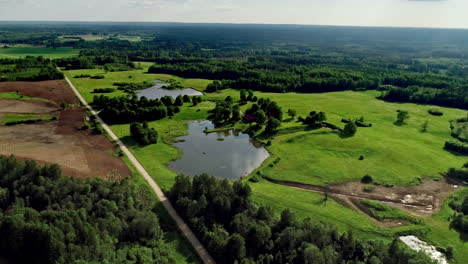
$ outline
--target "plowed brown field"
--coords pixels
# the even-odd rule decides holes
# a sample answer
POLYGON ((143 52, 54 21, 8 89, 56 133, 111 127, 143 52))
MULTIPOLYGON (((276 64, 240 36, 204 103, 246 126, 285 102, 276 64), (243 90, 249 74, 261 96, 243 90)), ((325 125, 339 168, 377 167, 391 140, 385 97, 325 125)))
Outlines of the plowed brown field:
POLYGON ((65 175, 77 177, 98 177, 106 179, 118 179, 130 176, 131 172, 121 158, 115 156, 116 150, 114 145, 105 135, 96 135, 88 131, 80 130, 86 117, 86 112, 79 105, 79 101, 64 81, 46 81, 42 82, 6 82, 0 83, 0 92, 12 92, 19 91, 22 95, 47 99, 49 102, 33 100, 0 99, 0 118, 5 113, 25 113, 46 114, 59 117, 58 121, 50 121, 31 124, 25 124, 0 127, 0 155, 13 155, 23 159, 32 159, 42 163, 58 163, 62 168, 65 175), (66 110, 62 109, 61 104, 66 104, 66 110))

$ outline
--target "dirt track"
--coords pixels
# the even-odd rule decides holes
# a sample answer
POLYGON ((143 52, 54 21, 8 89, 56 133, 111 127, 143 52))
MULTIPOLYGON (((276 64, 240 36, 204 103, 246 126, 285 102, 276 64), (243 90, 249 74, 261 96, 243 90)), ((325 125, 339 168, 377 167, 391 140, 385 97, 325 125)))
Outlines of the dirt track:
POLYGON ((0 99, 0 117, 5 113, 28 113, 45 114, 59 117, 58 121, 51 121, 32 124, 26 124, 0 127, 0 155, 14 155, 22 159, 33 159, 41 163, 56 163, 62 166, 65 175, 80 177, 99 177, 107 179, 117 179, 130 176, 131 172, 123 161, 115 155, 116 150, 113 144, 103 135, 95 135, 88 131, 80 130, 84 123, 86 112, 79 105, 79 101, 69 87, 62 81, 47 81, 43 82, 6 82, 0 83, 0 92, 14 92, 18 91, 25 96, 48 99, 50 102, 34 100, 0 99), (61 108, 60 104, 66 104, 66 110, 61 108))
POLYGON ((350 207, 362 212, 362 210, 356 206, 355 200, 371 200, 380 202, 407 212, 413 215, 422 217, 431 215, 438 212, 441 208, 443 201, 452 193, 460 189, 460 186, 447 182, 445 179, 438 181, 429 180, 419 185, 413 186, 400 186, 392 187, 376 186, 372 192, 368 192, 364 191, 365 184, 358 182, 351 182, 336 184, 328 186, 317 186, 291 182, 266 179, 273 183, 291 187, 320 193, 327 194, 343 201, 350 207))

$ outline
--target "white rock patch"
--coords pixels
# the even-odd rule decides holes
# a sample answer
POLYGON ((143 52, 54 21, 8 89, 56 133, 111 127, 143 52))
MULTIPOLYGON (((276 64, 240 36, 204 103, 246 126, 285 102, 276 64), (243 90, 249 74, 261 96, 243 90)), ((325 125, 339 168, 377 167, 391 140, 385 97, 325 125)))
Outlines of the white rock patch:
POLYGON ((448 263, 444 255, 440 252, 433 246, 430 245, 414 236, 403 236, 399 239, 407 245, 413 250, 417 251, 421 251, 425 253, 430 256, 433 260, 435 260, 440 264, 448 264, 448 263))

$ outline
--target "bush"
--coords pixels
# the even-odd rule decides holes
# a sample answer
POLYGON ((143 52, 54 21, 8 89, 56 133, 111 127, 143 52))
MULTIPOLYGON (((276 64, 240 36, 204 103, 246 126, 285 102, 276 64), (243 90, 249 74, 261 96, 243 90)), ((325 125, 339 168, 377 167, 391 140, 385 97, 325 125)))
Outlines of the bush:
POLYGON ((453 141, 447 141, 445 144, 445 149, 448 150, 468 155, 468 144, 466 143, 459 142, 453 141))
POLYGON ((373 182, 373 178, 369 175, 365 175, 361 180, 361 182, 365 184, 369 184, 373 182))
POLYGON ((364 192, 373 192, 375 188, 375 186, 369 185, 368 185, 364 187, 364 192))
POLYGON ((362 154, 359 158, 359 160, 364 160, 364 156, 362 154))
POLYGON ((442 116, 443 114, 443 113, 440 109, 434 108, 432 108, 428 110, 428 113, 435 116, 442 116))
POLYGON ((80 75, 76 75, 72 78, 89 78, 92 76, 88 74, 82 74, 80 75))
POLYGON ((94 75, 96 76, 92 76, 89 78, 94 79, 103 79, 106 77, 102 75, 94 75))
POLYGON ((344 137, 351 137, 355 135, 357 131, 357 127, 355 123, 354 122, 350 122, 346 124, 341 134, 344 137))
POLYGON ((158 140, 158 135, 157 131, 153 128, 149 128, 147 123, 145 122, 143 123, 132 123, 130 126, 130 131, 131 135, 139 144, 143 145, 156 144, 158 140))
POLYGON ((115 89, 113 88, 97 88, 95 89, 94 89, 92 93, 111 93, 115 91, 115 89))

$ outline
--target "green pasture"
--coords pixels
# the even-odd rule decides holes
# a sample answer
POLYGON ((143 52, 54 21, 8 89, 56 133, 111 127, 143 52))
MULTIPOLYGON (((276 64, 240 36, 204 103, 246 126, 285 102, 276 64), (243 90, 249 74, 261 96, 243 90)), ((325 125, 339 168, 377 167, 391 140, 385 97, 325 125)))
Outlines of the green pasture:
MULTIPOLYGON (((440 108, 445 114, 439 117, 430 115, 427 111, 432 106, 403 103, 389 103, 374 98, 380 94, 375 91, 360 92, 346 91, 320 94, 274 93, 255 93, 258 97, 269 98, 277 102, 285 113, 290 108, 297 110, 298 116, 307 116, 310 111, 325 111, 329 122, 344 128, 341 118, 359 118, 363 115, 366 122, 370 122, 373 126, 369 128, 358 128, 357 134, 350 138, 341 138, 336 132, 326 129, 310 130, 295 120, 288 120, 286 113, 279 135, 275 137, 272 144, 268 149, 282 160, 273 167, 267 166, 262 170, 263 174, 275 179, 320 185, 325 185, 331 183, 358 180, 367 174, 372 176, 379 184, 410 185, 419 183, 421 178, 440 178, 440 173, 451 167, 461 167, 466 161, 466 157, 451 153, 443 149, 445 141, 451 139, 449 120, 466 116, 466 111, 447 108, 440 108), (410 119, 402 126, 395 125, 398 110, 409 111, 410 119), (421 132, 422 125, 427 119, 429 123, 427 132, 421 132), (360 155, 364 155, 364 160, 359 160, 360 155)), ((210 97, 224 97, 230 95, 238 99, 239 91, 227 90, 221 93, 209 94, 210 97)))
POLYGON ((15 46, 7 48, 0 48, 0 57, 15 57, 38 56, 42 56, 46 58, 53 59, 74 56, 79 54, 79 50, 68 47, 49 48, 43 47, 28 46, 24 47, 20 46, 18 47, 15 46))

